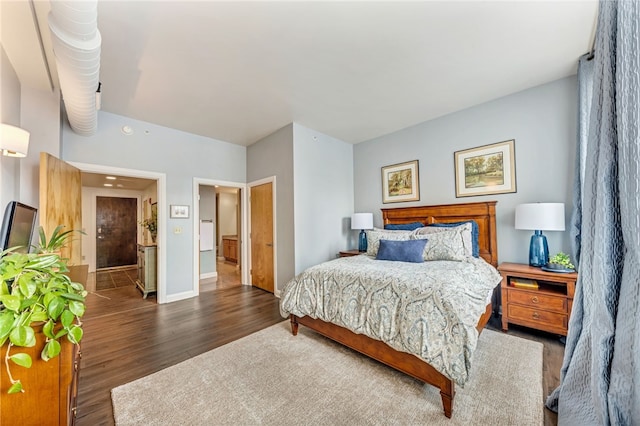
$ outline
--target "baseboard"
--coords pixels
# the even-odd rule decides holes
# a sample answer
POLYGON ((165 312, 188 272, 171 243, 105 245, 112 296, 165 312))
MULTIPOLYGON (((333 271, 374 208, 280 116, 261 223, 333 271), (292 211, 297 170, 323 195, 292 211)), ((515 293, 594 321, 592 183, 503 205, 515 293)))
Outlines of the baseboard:
POLYGON ((194 297, 198 296, 197 292, 192 291, 189 291, 180 293, 165 296, 165 302, 163 303, 169 303, 194 297))
POLYGON ((217 271, 214 271, 212 272, 200 274, 199 278, 202 279, 215 278, 218 276, 217 271))

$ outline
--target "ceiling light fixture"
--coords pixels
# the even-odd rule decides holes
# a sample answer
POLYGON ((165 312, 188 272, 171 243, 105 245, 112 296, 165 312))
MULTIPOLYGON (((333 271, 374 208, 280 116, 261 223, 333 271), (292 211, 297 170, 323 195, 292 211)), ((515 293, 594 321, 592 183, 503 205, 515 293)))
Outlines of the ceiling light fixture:
POLYGON ((112 184, 107 183, 103 184, 103 186, 108 187, 113 187, 113 184, 112 184))
POLYGON ((116 180, 116 177, 112 176, 106 176, 106 179, 109 180, 116 180))
POLYGON ((12 157, 26 157, 28 150, 29 139, 30 135, 29 132, 18 127, 7 124, 1 124, 0 133, 0 148, 2 155, 12 157))
POLYGON ((122 126, 121 130, 123 134, 128 135, 132 135, 134 132, 132 127, 127 125, 123 126, 122 126))

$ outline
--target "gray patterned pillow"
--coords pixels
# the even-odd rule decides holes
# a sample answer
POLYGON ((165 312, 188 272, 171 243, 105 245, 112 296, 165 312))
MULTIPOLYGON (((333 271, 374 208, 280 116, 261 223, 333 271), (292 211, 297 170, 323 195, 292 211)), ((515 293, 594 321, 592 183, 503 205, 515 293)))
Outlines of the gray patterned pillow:
POLYGON ((465 254, 468 256, 473 256, 472 223, 465 223, 465 224, 458 226, 450 228, 437 227, 423 227, 415 230, 414 233, 417 235, 431 235, 435 233, 450 232, 451 230, 455 230, 460 229, 461 231, 462 242, 464 246, 465 254))
POLYGON ((428 234, 415 235, 418 237, 427 237, 427 243, 424 250, 424 260, 443 260, 460 261, 464 260, 468 257, 472 256, 468 250, 466 250, 463 238, 464 229, 461 227, 450 228, 443 232, 436 232, 428 234))
POLYGON ((401 241, 408 240, 412 239, 412 235, 414 234, 414 231, 404 231, 392 230, 394 231, 386 230, 374 229, 366 232, 367 238, 367 250, 366 254, 373 257, 377 256, 379 248, 380 240, 384 239, 385 240, 401 241))

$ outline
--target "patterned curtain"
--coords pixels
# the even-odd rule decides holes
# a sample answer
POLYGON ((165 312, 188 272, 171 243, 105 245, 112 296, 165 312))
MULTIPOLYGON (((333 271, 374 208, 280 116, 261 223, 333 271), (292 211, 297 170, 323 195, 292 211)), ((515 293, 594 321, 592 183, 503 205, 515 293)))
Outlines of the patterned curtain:
POLYGON ((579 275, 561 374, 561 385, 547 398, 547 406, 557 411, 559 425, 625 425, 640 424, 640 132, 640 5, 637 0, 600 1, 594 58, 589 65, 583 57, 579 65, 580 115, 580 132, 576 174, 578 185, 571 230, 579 275))

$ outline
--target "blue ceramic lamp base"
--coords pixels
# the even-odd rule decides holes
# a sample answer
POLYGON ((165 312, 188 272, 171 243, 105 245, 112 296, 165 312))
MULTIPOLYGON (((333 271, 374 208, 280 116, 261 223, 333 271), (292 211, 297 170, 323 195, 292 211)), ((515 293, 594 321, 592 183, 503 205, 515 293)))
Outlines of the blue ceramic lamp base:
POLYGON ((530 241, 529 264, 530 266, 539 267, 545 266, 548 262, 549 257, 549 253, 547 241, 546 236, 542 234, 542 231, 536 230, 532 236, 530 241))
POLYGON ((367 250, 367 241, 366 234, 364 230, 361 230, 359 234, 359 244, 358 248, 359 252, 366 252, 367 250))

